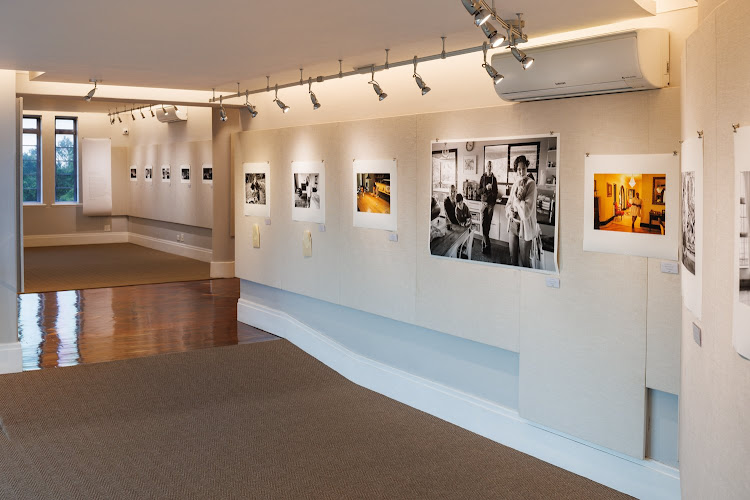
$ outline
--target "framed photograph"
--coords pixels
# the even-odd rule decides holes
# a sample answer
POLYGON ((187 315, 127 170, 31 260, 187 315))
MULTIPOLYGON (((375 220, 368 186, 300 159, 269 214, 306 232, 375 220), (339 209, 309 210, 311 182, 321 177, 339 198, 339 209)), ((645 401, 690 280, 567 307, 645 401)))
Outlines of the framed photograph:
POLYGON ((397 173, 397 160, 353 160, 353 182, 352 191, 354 204, 353 209, 353 222, 355 227, 371 228, 392 231, 397 231, 397 196, 398 192, 397 173))
POLYGON ((180 167, 180 175, 181 183, 186 184, 190 184, 191 180, 191 170, 190 165, 183 165, 181 166, 180 167))
POLYGON ((433 142, 431 146, 432 166, 429 245, 431 255, 438 258, 449 258, 459 262, 470 262, 520 268, 546 273, 557 273, 558 158, 559 134, 546 134, 533 136, 468 139, 433 142), (476 157, 477 172, 464 168, 467 157, 463 157, 460 168, 455 167, 455 151, 462 151, 466 142, 473 142, 480 152, 476 157), (538 179, 555 179, 540 184, 538 179), (523 234, 533 235, 526 239, 523 234))
POLYGON ((134 182, 137 181, 137 167, 135 166, 131 166, 129 170, 129 175, 130 181, 134 182))
POLYGON ((477 169, 477 155, 472 156, 464 156, 462 159, 463 168, 463 172, 467 174, 475 174, 477 169))
POLYGON ((144 168, 144 178, 147 183, 151 183, 153 180, 153 167, 150 165, 146 165, 144 168))
POLYGON ((584 250, 673 260, 677 261, 679 226, 679 189, 664 189, 663 205, 653 205, 650 194, 655 178, 659 178, 663 187, 679 184, 679 157, 672 154, 650 155, 592 155, 585 158, 585 191, 592 189, 595 181, 599 186, 606 182, 611 198, 598 199, 599 207, 594 207, 594 198, 584 197, 584 250), (631 188, 635 195, 628 199, 627 194, 631 188), (600 218, 595 223, 594 217, 600 218))
POLYGON ((171 166, 169 165, 162 165, 161 168, 161 178, 162 182, 166 183, 170 183, 171 181, 171 166))
POLYGON ((664 205, 664 198, 665 194, 666 182, 664 177, 653 177, 652 204, 657 205, 664 205))
POLYGON ((205 184, 212 184, 213 180, 213 174, 212 165, 206 164, 205 163, 202 167, 202 183, 205 184))
POLYGON ((607 183, 607 197, 610 198, 613 196, 613 188, 612 184, 607 183))
MULTIPOLYGON (((735 349, 741 356, 750 359, 750 297, 750 225, 748 216, 750 215, 750 127, 744 126, 738 128, 734 138, 735 183, 734 268, 734 279, 732 283, 734 300, 733 315, 733 335, 732 342, 735 349)), ((700 252, 696 261, 700 269, 701 257, 700 252)), ((699 232, 696 237, 697 242, 702 240, 702 236, 699 232)), ((698 187, 702 192, 702 186, 698 182, 698 187)), ((701 216, 701 209, 697 212, 701 216)))
POLYGON ((298 162, 294 161, 291 168, 292 176, 292 219, 296 221, 304 221, 325 224, 325 165, 324 161, 316 162, 298 162))
POLYGON ((244 190, 244 215, 251 216, 270 217, 270 192, 271 187, 270 168, 270 163, 243 163, 244 190))

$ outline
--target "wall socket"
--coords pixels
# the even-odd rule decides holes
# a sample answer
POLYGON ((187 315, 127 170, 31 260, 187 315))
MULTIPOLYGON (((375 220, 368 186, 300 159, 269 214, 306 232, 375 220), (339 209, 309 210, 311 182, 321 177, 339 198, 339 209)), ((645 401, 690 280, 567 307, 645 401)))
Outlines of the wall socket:
POLYGON ((104 231, 106 232, 110 232, 111 230, 111 225, 107 224, 105 225, 104 226, 104 231))

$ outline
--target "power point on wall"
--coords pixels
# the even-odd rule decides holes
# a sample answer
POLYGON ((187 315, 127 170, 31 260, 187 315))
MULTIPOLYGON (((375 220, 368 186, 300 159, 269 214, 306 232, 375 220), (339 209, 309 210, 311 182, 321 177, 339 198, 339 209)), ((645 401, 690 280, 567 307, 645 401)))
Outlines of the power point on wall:
POLYGON ((104 225, 104 231, 106 232, 110 232, 111 230, 111 225, 107 224, 108 225, 104 225))
POLYGON ((127 128, 123 128, 122 130, 122 134, 126 136, 129 135, 129 129, 127 128))
POLYGON ((389 233, 389 235, 388 237, 390 242, 398 242, 398 234, 396 233, 389 233))

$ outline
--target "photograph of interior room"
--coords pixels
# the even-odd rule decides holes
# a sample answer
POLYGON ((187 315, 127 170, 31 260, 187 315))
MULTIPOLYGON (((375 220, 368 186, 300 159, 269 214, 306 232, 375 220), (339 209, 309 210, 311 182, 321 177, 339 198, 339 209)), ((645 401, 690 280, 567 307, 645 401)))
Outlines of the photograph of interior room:
POLYGON ((739 263, 733 254, 739 214, 733 147, 737 129, 750 124, 750 3, 746 0, 461 0, 354 2, 130 2, 126 5, 74 0, 59 3, 5 2, 0 23, 0 402, 0 498, 182 497, 349 498, 750 498, 750 436, 744 416, 750 409, 750 363, 733 347, 733 306, 738 288, 747 303, 746 250, 739 263), (681 218, 681 208, 663 206, 663 176, 634 170, 595 177, 595 191, 588 190, 583 168, 588 155, 680 155, 682 141, 700 137, 704 148, 702 197, 693 204, 704 216, 702 240, 702 313, 696 317, 683 303, 679 261, 583 250, 585 198, 595 199, 597 229, 663 238, 665 217, 681 218), (509 192, 517 175, 507 146, 530 136, 535 157, 530 168, 544 257, 536 269, 500 265, 510 256, 509 192), (433 183, 434 157, 448 159, 471 216, 469 249, 451 259, 430 253, 431 205, 437 195, 441 221, 451 187, 433 183), (505 162, 488 235, 494 251, 483 254, 481 219, 486 202, 474 189, 492 158, 505 162), (292 210, 324 203, 325 222, 295 221, 292 210), (327 172, 321 178, 293 175, 292 162, 322 162, 327 172), (356 171, 356 161, 393 161, 393 173, 356 171), (357 212, 393 220, 392 228, 356 225, 357 212), (244 164, 265 165, 255 179, 247 182, 244 164), (247 215, 246 205, 263 203, 273 201, 261 215, 247 215), (641 203, 639 216, 632 218, 636 191, 641 203))

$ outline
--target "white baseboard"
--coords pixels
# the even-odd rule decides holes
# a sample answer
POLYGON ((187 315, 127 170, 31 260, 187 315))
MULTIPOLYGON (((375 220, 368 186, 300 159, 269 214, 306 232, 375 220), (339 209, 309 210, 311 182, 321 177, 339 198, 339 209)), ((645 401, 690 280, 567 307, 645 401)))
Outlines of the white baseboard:
POLYGON ((210 278, 232 278, 235 276, 234 271, 235 270, 234 265, 235 265, 234 261, 230 261, 226 262, 210 262, 210 278))
POLYGON ((20 342, 14 342, 10 343, 0 344, 0 374, 16 373, 22 371, 23 363, 23 356, 20 342))
POLYGON ((36 247, 61 246, 99 244, 120 243, 128 243, 129 232, 93 232, 91 233, 78 233, 66 234, 44 235, 28 235, 23 237, 23 243, 24 247, 36 247))
POLYGON ((638 460, 522 419, 516 411, 417 376, 354 353, 342 345, 285 313, 241 298, 238 302, 238 321, 251 325, 288 340, 355 383, 507 446, 627 494, 644 499, 680 499, 679 471, 650 460, 638 460))
POLYGON ((130 232, 128 240, 131 243, 169 253, 186 257, 204 262, 211 262, 212 256, 212 251, 207 249, 186 244, 142 235, 130 232))

